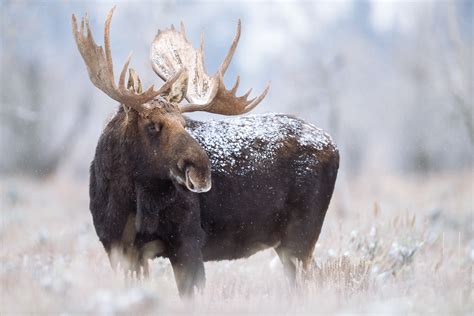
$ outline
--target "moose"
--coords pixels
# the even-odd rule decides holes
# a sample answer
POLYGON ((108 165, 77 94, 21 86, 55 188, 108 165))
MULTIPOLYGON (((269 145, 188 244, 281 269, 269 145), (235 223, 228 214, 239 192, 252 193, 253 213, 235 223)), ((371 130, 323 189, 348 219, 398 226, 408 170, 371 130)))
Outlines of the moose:
POLYGON ((136 72, 129 68, 130 55, 121 69, 118 86, 115 82, 110 43, 110 25, 115 6, 109 12, 105 22, 104 49, 95 43, 86 15, 78 28, 76 17, 72 14, 72 25, 74 38, 93 84, 120 104, 115 115, 106 126, 100 137, 90 169, 90 208, 96 232, 109 257, 112 267, 122 266, 134 276, 148 276, 148 259, 163 257, 170 259, 179 293, 183 297, 191 297, 205 285, 204 262, 245 258, 263 249, 274 248, 290 281, 295 280, 298 264, 308 268, 333 193, 339 165, 339 153, 330 136, 320 129, 293 116, 277 114, 248 115, 231 119, 200 121, 189 119, 184 113, 200 111, 230 116, 245 114, 257 106, 267 96, 268 85, 258 97, 248 100, 250 91, 242 96, 236 96, 240 76, 230 91, 225 87, 223 77, 230 63, 240 38, 241 24, 239 20, 235 37, 224 60, 214 75, 207 75, 204 65, 204 46, 202 38, 200 48, 196 50, 187 39, 182 22, 179 31, 172 27, 158 32, 152 44, 150 56, 152 68, 165 83, 157 90, 152 86, 145 91, 136 72), (125 84, 127 69, 130 76, 125 84))

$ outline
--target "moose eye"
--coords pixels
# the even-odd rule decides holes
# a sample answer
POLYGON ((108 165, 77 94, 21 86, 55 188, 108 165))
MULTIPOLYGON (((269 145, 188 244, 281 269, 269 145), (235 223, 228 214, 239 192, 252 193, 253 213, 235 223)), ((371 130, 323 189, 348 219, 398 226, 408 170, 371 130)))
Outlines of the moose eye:
POLYGON ((157 123, 152 123, 147 126, 148 133, 149 132, 151 134, 155 134, 159 132, 161 128, 159 124, 157 123))

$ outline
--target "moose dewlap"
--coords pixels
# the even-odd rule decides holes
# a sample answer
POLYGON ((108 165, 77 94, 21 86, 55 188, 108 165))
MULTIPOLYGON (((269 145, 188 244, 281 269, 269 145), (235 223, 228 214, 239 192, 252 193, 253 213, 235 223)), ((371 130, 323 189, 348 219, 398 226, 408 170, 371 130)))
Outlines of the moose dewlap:
POLYGON ((166 82, 157 91, 153 87, 143 90, 138 76, 131 68, 126 86, 125 79, 130 57, 123 66, 117 86, 115 82, 110 43, 110 25, 115 6, 106 17, 103 48, 94 42, 87 18, 83 18, 79 30, 74 14, 72 20, 74 38, 93 84, 120 104, 119 110, 105 128, 99 140, 90 170, 90 209, 97 234, 107 253, 113 267, 119 265, 137 275, 148 275, 148 260, 160 256, 170 259, 180 295, 188 296, 205 285, 204 261, 243 258, 265 248, 274 248, 281 260, 289 278, 294 281, 298 261, 305 268, 311 259, 334 188, 339 164, 339 154, 329 135, 314 126, 294 117, 278 114, 253 115, 224 120, 196 121, 183 116, 185 112, 202 111, 225 115, 237 115, 249 112, 263 100, 268 92, 268 85, 257 98, 247 100, 250 91, 242 96, 236 95, 240 79, 229 91, 224 84, 223 77, 230 63, 240 37, 240 20, 233 43, 217 72, 211 76, 204 71, 204 41, 198 50, 187 40, 183 24, 179 32, 173 28, 159 31, 152 44, 150 58, 153 70, 166 82), (185 99, 190 103, 180 104, 185 99))

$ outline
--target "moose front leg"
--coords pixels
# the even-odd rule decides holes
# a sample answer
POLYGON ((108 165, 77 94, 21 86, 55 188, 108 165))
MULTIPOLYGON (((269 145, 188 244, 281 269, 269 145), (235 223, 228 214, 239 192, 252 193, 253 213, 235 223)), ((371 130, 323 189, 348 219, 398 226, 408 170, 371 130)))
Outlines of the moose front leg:
POLYGON ((182 298, 189 298, 193 297, 195 288, 196 288, 200 291, 204 289, 205 283, 205 273, 203 259, 200 247, 197 243, 184 243, 170 254, 170 259, 172 266, 179 293, 182 298))
POLYGON ((116 271, 119 265, 120 265, 126 275, 130 272, 132 277, 135 271, 138 279, 140 273, 139 272, 140 264, 139 255, 139 251, 134 247, 134 243, 135 239, 137 233, 135 227, 135 214, 130 214, 127 219, 127 221, 123 229, 122 235, 120 240, 113 243, 110 248, 108 252, 109 260, 113 269, 116 271))
POLYGON ((124 227, 121 240, 112 244, 110 251, 108 251, 109 259, 113 269, 117 270, 119 263, 126 277, 141 279, 142 274, 145 279, 149 276, 148 260, 153 258, 162 253, 165 249, 163 243, 159 240, 150 241, 146 243, 139 248, 135 243, 137 233, 135 224, 136 218, 135 214, 130 214, 124 227))

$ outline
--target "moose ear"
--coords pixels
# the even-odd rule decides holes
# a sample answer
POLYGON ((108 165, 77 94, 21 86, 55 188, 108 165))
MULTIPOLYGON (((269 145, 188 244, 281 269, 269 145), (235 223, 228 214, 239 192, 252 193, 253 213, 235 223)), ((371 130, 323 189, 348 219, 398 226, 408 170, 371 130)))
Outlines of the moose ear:
POLYGON ((184 98, 186 96, 188 84, 188 75, 186 71, 182 71, 178 79, 171 85, 169 89, 166 90, 161 94, 168 102, 173 103, 179 104, 184 98))

